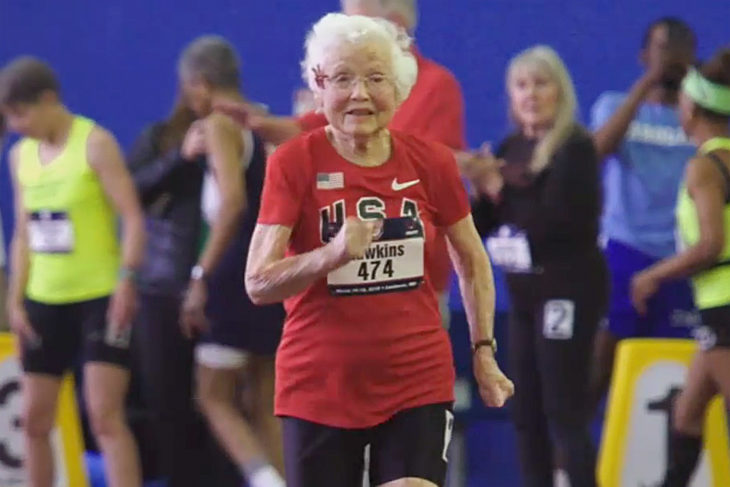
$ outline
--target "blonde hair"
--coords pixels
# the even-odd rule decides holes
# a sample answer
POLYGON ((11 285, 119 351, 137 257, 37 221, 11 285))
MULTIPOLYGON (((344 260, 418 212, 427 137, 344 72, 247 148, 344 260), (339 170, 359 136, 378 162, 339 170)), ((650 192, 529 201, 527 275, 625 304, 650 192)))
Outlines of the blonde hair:
MULTIPOLYGON (((562 60, 555 50, 548 46, 538 45, 527 49, 516 55, 511 61, 507 70, 506 83, 509 84, 517 69, 522 68, 532 68, 546 74, 558 86, 559 98, 556 116, 552 126, 539 142, 535 148, 530 164, 530 168, 533 173, 538 173, 548 166, 552 158, 556 152, 570 136, 576 128, 576 121, 577 101, 574 87, 571 76, 562 60)), ((510 103, 510 115, 518 125, 520 123, 516 118, 510 103)))
POLYGON ((416 81, 418 70, 417 63, 410 50, 411 38, 401 29, 387 20, 356 15, 350 16, 338 13, 331 13, 326 15, 313 25, 305 40, 305 57, 301 64, 303 77, 312 91, 317 94, 323 90, 317 83, 317 73, 332 50, 344 44, 357 45, 373 42, 385 42, 389 48, 391 65, 396 87, 397 100, 400 104, 407 98, 416 81))

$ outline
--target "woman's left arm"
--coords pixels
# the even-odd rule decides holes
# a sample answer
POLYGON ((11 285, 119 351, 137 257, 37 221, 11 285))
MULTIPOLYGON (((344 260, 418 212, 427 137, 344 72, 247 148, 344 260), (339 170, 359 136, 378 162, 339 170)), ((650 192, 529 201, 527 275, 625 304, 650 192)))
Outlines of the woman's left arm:
MULTIPOLYGON (((447 228, 447 234, 450 255, 456 271, 470 329, 471 344, 494 340, 494 315, 495 293, 490 263, 474 225, 472 217, 469 215, 447 228)), ((514 391, 513 383, 502 373, 497 364, 492 347, 488 346, 479 346, 474 352, 474 371, 482 398, 488 406, 501 407, 514 391)))
POLYGON ((646 302, 658 289, 661 284, 668 281, 686 278, 714 264, 722 253, 726 237, 723 218, 726 190, 724 178, 720 177, 717 170, 707 158, 697 158, 689 162, 686 171, 686 183, 687 189, 695 205, 699 224, 700 237, 698 242, 682 252, 661 261, 634 276, 631 286, 632 301, 636 309, 642 314, 646 312, 646 302))

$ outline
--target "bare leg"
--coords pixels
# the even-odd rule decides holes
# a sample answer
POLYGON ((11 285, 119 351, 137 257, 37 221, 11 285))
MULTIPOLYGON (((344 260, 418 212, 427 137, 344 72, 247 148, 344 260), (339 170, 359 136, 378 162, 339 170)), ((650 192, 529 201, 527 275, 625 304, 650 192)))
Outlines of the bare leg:
POLYGON ((708 403, 716 393, 716 388, 708 366, 708 354, 700 352, 696 355, 690 368, 685 387, 675 400, 673 412, 673 426, 670 432, 668 458, 663 487, 686 487, 696 467, 701 450, 704 419, 708 403))
POLYGON ((107 479, 110 487, 136 487, 142 485, 142 477, 139 457, 134 438, 126 422, 125 411, 125 400, 129 383, 129 371, 116 365, 92 361, 84 366, 85 393, 92 429, 107 463, 107 479))
POLYGON ((201 409, 209 424, 213 433, 229 456, 241 469, 253 487, 258 487, 256 477, 262 471, 266 471, 266 481, 258 485, 283 485, 277 473, 272 471, 263 448, 257 439, 251 426, 247 423, 238 407, 238 400, 236 394, 236 383, 241 372, 240 368, 231 369, 213 368, 198 364, 197 372, 198 399, 201 409))
POLYGON ((280 420, 274 414, 274 357, 251 355, 249 363, 249 385, 248 392, 251 397, 247 402, 251 405, 250 412, 253 426, 272 464, 283 475, 284 469, 282 433, 280 420))
POLYGON ((58 397, 61 381, 59 377, 41 374, 25 374, 22 380, 23 402, 23 417, 26 452, 25 466, 28 473, 29 487, 51 487, 53 483, 54 471, 53 454, 50 439, 50 434, 53 428, 56 416, 58 397))

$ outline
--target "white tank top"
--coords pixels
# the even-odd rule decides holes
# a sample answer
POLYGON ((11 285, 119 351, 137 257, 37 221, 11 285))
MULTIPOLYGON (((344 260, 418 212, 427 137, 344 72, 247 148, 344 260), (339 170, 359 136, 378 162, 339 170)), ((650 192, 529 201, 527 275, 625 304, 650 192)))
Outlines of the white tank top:
MULTIPOLYGON (((219 188, 214 174, 209 166, 204 175, 201 202, 201 208, 205 221, 210 225, 216 220, 219 210, 221 201, 219 188)), ((241 160, 242 170, 247 170, 253 158, 255 141, 251 130, 243 130, 241 134, 243 140, 244 150, 241 160)))

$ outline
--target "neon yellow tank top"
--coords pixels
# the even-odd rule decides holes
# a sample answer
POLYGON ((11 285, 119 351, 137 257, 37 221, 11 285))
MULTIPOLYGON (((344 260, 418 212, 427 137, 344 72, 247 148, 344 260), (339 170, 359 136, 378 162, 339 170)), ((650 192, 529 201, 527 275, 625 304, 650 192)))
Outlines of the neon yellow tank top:
MULTIPOLYGON (((696 304, 699 309, 706 309, 730 304, 730 261, 730 204, 725 204, 723 216, 725 229, 725 244, 718 261, 718 265, 694 275, 692 279, 696 304)), ((700 237, 700 229, 694 202, 689 194, 684 182, 680 188, 676 212, 677 224, 682 245, 689 246, 696 244, 700 237)), ((730 138, 719 137, 708 140, 699 149, 700 154, 707 154, 717 150, 730 150, 730 138)))
POLYGON ((23 204, 28 220, 27 224, 30 266, 26 295, 33 300, 50 304, 66 304, 98 298, 111 294, 116 285, 120 260, 120 252, 116 228, 116 216, 96 174, 87 162, 87 140, 95 124, 90 119, 75 117, 66 143, 60 154, 47 164, 41 164, 39 157, 40 141, 26 138, 20 142, 17 175, 23 194, 23 204))

